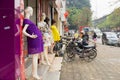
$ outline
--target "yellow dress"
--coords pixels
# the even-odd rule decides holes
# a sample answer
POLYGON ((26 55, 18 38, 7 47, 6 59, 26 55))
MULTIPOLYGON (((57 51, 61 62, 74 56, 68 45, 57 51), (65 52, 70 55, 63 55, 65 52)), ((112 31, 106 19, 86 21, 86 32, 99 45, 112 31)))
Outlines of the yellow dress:
POLYGON ((59 32, 54 24, 53 26, 52 24, 51 28, 52 34, 54 41, 60 41, 60 36, 59 32))

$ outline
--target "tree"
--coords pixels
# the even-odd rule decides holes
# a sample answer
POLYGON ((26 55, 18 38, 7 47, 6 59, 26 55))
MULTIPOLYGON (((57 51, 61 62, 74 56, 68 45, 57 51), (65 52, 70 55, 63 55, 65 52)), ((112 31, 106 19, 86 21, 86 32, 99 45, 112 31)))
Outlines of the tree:
POLYGON ((81 12, 81 10, 74 7, 72 7, 68 9, 70 14, 69 13, 68 20, 68 21, 71 26, 69 27, 74 28, 78 25, 79 19, 78 21, 79 15, 81 12))
POLYGON ((107 16, 105 20, 98 24, 97 27, 102 28, 107 27, 105 28, 110 27, 108 28, 120 27, 120 8, 116 8, 118 9, 115 9, 112 13, 107 16))
POLYGON ((67 0, 67 8, 69 12, 68 21, 70 25, 70 28, 72 28, 76 29, 80 26, 89 26, 91 23, 91 13, 92 15, 90 8, 90 4, 89 0, 67 0))
POLYGON ((83 7, 80 15, 80 19, 79 26, 90 26, 91 22, 91 14, 92 14, 91 10, 87 7, 83 7))
POLYGON ((116 8, 118 9, 115 9, 113 13, 108 16, 107 21, 111 28, 112 27, 116 27, 120 26, 120 8, 116 8))
POLYGON ((70 8, 69 9, 70 15, 68 17, 68 22, 70 23, 71 27, 78 28, 80 26, 90 26, 91 22, 91 14, 92 14, 90 9, 87 7, 83 7, 82 9, 78 9, 74 7, 70 8))

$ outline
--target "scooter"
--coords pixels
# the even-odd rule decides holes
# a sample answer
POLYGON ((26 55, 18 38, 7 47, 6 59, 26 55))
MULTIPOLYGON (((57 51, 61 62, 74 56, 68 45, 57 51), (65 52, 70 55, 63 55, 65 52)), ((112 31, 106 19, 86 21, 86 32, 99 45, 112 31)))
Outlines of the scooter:
POLYGON ((96 46, 92 45, 83 45, 83 41, 75 40, 77 39, 72 39, 66 47, 66 50, 64 56, 64 58, 66 54, 67 56, 65 57, 67 57, 69 61, 71 61, 75 59, 75 56, 76 54, 81 58, 87 61, 91 61, 96 58, 97 54, 97 51, 96 46))

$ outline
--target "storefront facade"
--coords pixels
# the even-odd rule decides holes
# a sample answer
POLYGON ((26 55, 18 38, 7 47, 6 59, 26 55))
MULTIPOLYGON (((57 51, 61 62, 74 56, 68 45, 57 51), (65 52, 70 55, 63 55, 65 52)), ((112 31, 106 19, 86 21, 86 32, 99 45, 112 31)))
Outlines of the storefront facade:
POLYGON ((58 22, 57 26, 60 31, 61 24, 60 26, 61 21, 60 18, 60 14, 56 8, 57 8, 57 6, 55 2, 57 0, 2 0, 0 4, 0 36, 2 36, 2 38, 0 40, 0 45, 1 43, 0 50, 0 80, 25 80, 25 71, 24 67, 25 61, 24 63, 25 55, 27 58, 27 45, 26 47, 27 40, 25 39, 23 39, 22 30, 22 25, 24 17, 24 9, 28 6, 29 6, 33 7, 34 13, 32 17, 31 18, 32 21, 37 24, 40 20, 41 14, 44 12, 50 20, 50 24, 51 22, 51 20, 54 19, 58 22), (10 4, 7 4, 8 3, 10 4))

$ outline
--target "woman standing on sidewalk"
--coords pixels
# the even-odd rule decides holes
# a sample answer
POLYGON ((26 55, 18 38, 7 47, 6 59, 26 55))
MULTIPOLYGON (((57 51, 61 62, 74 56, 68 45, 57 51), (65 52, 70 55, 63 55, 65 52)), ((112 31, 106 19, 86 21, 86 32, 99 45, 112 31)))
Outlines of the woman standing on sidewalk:
POLYGON ((32 55, 32 76, 36 79, 42 80, 41 79, 37 73, 37 69, 38 65, 37 66, 38 62, 38 56, 42 51, 43 53, 43 43, 42 34, 40 30, 38 28, 30 19, 31 15, 32 17, 33 12, 33 8, 31 7, 27 7, 25 10, 25 14, 26 14, 25 18, 23 22, 23 27, 24 25, 23 30, 23 34, 27 36, 28 50, 28 54, 32 55))

